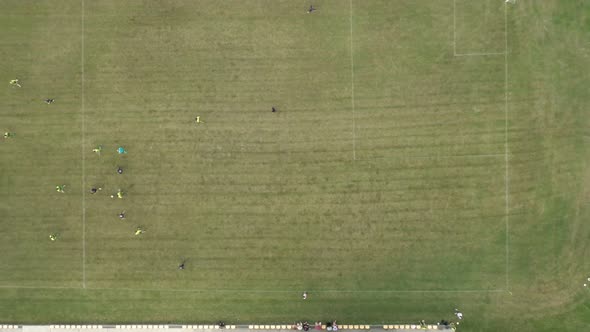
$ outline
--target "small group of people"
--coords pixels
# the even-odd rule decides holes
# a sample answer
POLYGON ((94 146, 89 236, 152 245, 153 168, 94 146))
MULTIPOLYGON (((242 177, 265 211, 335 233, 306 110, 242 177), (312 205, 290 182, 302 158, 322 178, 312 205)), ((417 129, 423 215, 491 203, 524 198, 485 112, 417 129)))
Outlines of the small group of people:
MULTIPOLYGON (((294 330, 303 331, 309 331, 311 327, 311 325, 306 321, 304 322, 298 322, 292 326, 294 330)), ((336 331, 338 330, 338 326, 335 321, 331 322, 326 323, 326 329, 329 331, 336 331)), ((315 321, 314 324, 313 329, 318 330, 322 330, 322 326, 323 326, 321 321, 315 321)))
POLYGON ((328 322, 326 325, 326 330, 331 331, 338 331, 338 329, 339 329, 337 324, 336 321, 331 321, 333 322, 328 322))
POLYGON ((310 327, 309 323, 307 321, 305 322, 297 322, 294 326, 293 328, 300 331, 302 330, 305 331, 309 331, 310 327))
POLYGON ((110 196, 111 198, 115 198, 115 194, 117 198, 122 199, 124 195, 124 191, 123 193, 122 189, 118 189, 117 193, 110 196))

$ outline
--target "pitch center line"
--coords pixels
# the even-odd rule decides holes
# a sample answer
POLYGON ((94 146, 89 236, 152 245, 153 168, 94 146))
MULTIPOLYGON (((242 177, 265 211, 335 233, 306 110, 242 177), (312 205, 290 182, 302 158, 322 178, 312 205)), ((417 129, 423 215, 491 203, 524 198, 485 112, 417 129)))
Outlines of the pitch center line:
POLYGON ((85 172, 85 103, 85 86, 84 82, 85 78, 85 56, 84 52, 85 46, 85 7, 85 1, 81 0, 81 42, 81 96, 82 138, 82 287, 86 289, 86 273, 85 269, 86 257, 85 233, 86 216, 85 195, 86 191, 85 172))
POLYGON ((353 147, 353 160, 356 160, 356 140, 355 107, 354 84, 354 70, 353 35, 353 0, 350 0, 350 51, 351 73, 351 95, 352 117, 352 125, 353 147))

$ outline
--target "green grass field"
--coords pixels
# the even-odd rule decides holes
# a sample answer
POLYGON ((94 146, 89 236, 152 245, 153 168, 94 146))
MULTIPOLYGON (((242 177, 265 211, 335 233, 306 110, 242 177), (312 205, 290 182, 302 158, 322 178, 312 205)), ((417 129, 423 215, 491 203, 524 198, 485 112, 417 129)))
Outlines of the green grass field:
POLYGON ((15 135, 0 142, 0 323, 113 323, 190 322, 266 323, 336 319, 343 323, 432 322, 451 318, 454 307, 463 310, 462 331, 582 331, 590 325, 590 288, 581 286, 590 275, 590 116, 590 3, 584 0, 550 1, 519 0, 507 6, 503 0, 318 0, 197 0, 77 0, 41 1, 3 0, 0 5, 0 130, 15 135), (120 188, 126 193, 123 199, 109 198, 120 188), (54 186, 64 184, 67 192, 57 193, 54 186), (7 84, 18 77, 22 88, 7 84), (117 155, 118 146, 124 146, 129 153, 117 155), (303 290, 310 292, 307 302, 300 299, 303 290), (44 98, 55 98, 55 104, 45 105, 44 98), (58 241, 48 240, 51 233, 59 233, 58 241), (311 2, 318 11, 305 13, 311 2), (138 225, 146 233, 133 236, 138 225), (100 156, 91 150, 102 144, 100 156), (186 258, 185 271, 176 268, 186 258), (91 187, 104 188, 92 195, 91 187))

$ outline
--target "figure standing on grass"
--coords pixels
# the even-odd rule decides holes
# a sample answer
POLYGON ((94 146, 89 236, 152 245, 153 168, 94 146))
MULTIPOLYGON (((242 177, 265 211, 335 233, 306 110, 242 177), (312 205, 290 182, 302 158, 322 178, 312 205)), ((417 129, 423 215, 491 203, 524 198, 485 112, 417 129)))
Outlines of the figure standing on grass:
POLYGON ((57 185, 56 187, 56 191, 60 193, 65 193, 65 189, 66 185, 57 185))
POLYGON ((125 219, 125 211, 122 211, 122 212, 118 214, 118 216, 121 220, 125 219))
POLYGON ((137 227, 137 228, 134 234, 136 235, 134 236, 138 236, 144 233, 144 231, 141 227, 137 227))
POLYGON ((6 139, 14 137, 14 134, 9 132, 4 132, 4 136, 3 134, 4 139, 6 139))
POLYGON ((120 167, 118 167, 117 170, 117 172, 119 175, 123 174, 123 169, 120 167))
POLYGON ((93 152, 99 154, 100 156, 100 152, 102 151, 102 145, 98 145, 97 147, 92 150, 93 152))
POLYGON ((460 321, 461 319, 462 321, 463 315, 456 307, 455 312, 456 313, 454 313, 457 317, 460 321))
POLYGON ((52 241, 56 241, 58 237, 58 234, 57 233, 53 233, 49 235, 50 240, 52 241))
POLYGON ((302 295, 302 299, 305 300, 307 299, 308 294, 305 290, 302 295))
POLYGON ((53 99, 47 98, 49 99, 45 99, 45 103, 50 104, 52 104, 54 101, 54 99, 53 99))
POLYGON ((184 270, 185 268, 186 259, 185 261, 184 259, 181 263, 180 265, 179 263, 178 269, 180 270, 184 270))
POLYGON ((121 189, 119 189, 117 193, 117 197, 120 199, 124 198, 123 197, 123 193, 121 189))
POLYGON ((275 112, 277 112, 276 108, 273 106, 272 109, 273 114, 275 112))
POLYGON ((117 150, 118 154, 125 154, 128 152, 123 148, 125 147, 119 147, 117 150))
POLYGON ((21 87, 20 83, 19 85, 19 81, 18 79, 14 79, 9 82, 10 84, 10 85, 18 87, 21 87))
POLYGON ((96 188, 98 187, 92 187, 90 190, 91 194, 93 194, 97 193, 97 192, 102 190, 102 188, 100 187, 96 188))
POLYGON ((200 118, 200 116, 197 116, 195 119, 195 123, 198 124, 204 123, 200 118))
POLYGON ((314 5, 310 5, 309 9, 308 9, 307 13, 311 13, 316 10, 313 6, 314 5))

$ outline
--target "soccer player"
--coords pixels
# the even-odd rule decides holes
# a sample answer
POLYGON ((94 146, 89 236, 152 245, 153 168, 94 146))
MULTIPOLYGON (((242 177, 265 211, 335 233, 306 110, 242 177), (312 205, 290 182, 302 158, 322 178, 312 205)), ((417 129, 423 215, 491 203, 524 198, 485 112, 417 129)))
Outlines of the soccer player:
POLYGON ((10 81, 10 85, 20 87, 22 86, 19 84, 19 80, 18 79, 14 79, 10 81))
POLYGON ((57 237, 57 234, 53 233, 49 235, 50 240, 52 241, 56 241, 57 237))
POLYGON ((310 7, 307 12, 307 13, 311 13, 316 10, 313 6, 314 5, 310 5, 310 7))
POLYGON ((127 152, 123 147, 119 147, 117 150, 118 153, 121 154, 126 154, 127 152))
POLYGON ((14 136, 15 135, 9 132, 4 132, 4 139, 6 139, 10 138, 14 136))
POLYGON ((94 152, 100 155, 101 149, 102 151, 102 146, 100 145, 98 146, 92 150, 94 152))
POLYGON ((118 214, 118 215, 121 220, 125 219, 125 211, 122 212, 118 214))
POLYGON ((275 107, 272 107, 272 112, 276 112, 277 111, 275 107))
POLYGON ((98 190, 97 188, 93 187, 90 189, 91 194, 95 194, 98 190))
POLYGON ((118 166, 117 171, 118 174, 122 174, 123 172, 123 170, 120 166, 119 168, 118 166))
POLYGON ((306 300, 308 295, 306 291, 304 291, 302 295, 302 299, 305 300, 306 300))
POLYGON ((197 116, 195 119, 195 123, 198 124, 203 123, 205 122, 201 121, 200 116, 197 116))
POLYGON ((121 189, 119 189, 117 193, 117 197, 121 199, 122 197, 123 199, 123 193, 121 189))
POLYGON ((54 99, 53 99, 47 98, 49 99, 45 99, 45 102, 48 104, 52 104, 54 101, 54 99))
POLYGON ((179 270, 184 270, 185 268, 185 262, 182 262, 178 267, 179 270))
POLYGON ((136 231, 135 232, 135 236, 137 236, 143 234, 144 231, 140 228, 142 227, 137 227, 136 231))
POLYGON ((60 193, 65 193, 65 187, 67 186, 63 185, 57 185, 56 187, 56 191, 60 193))

